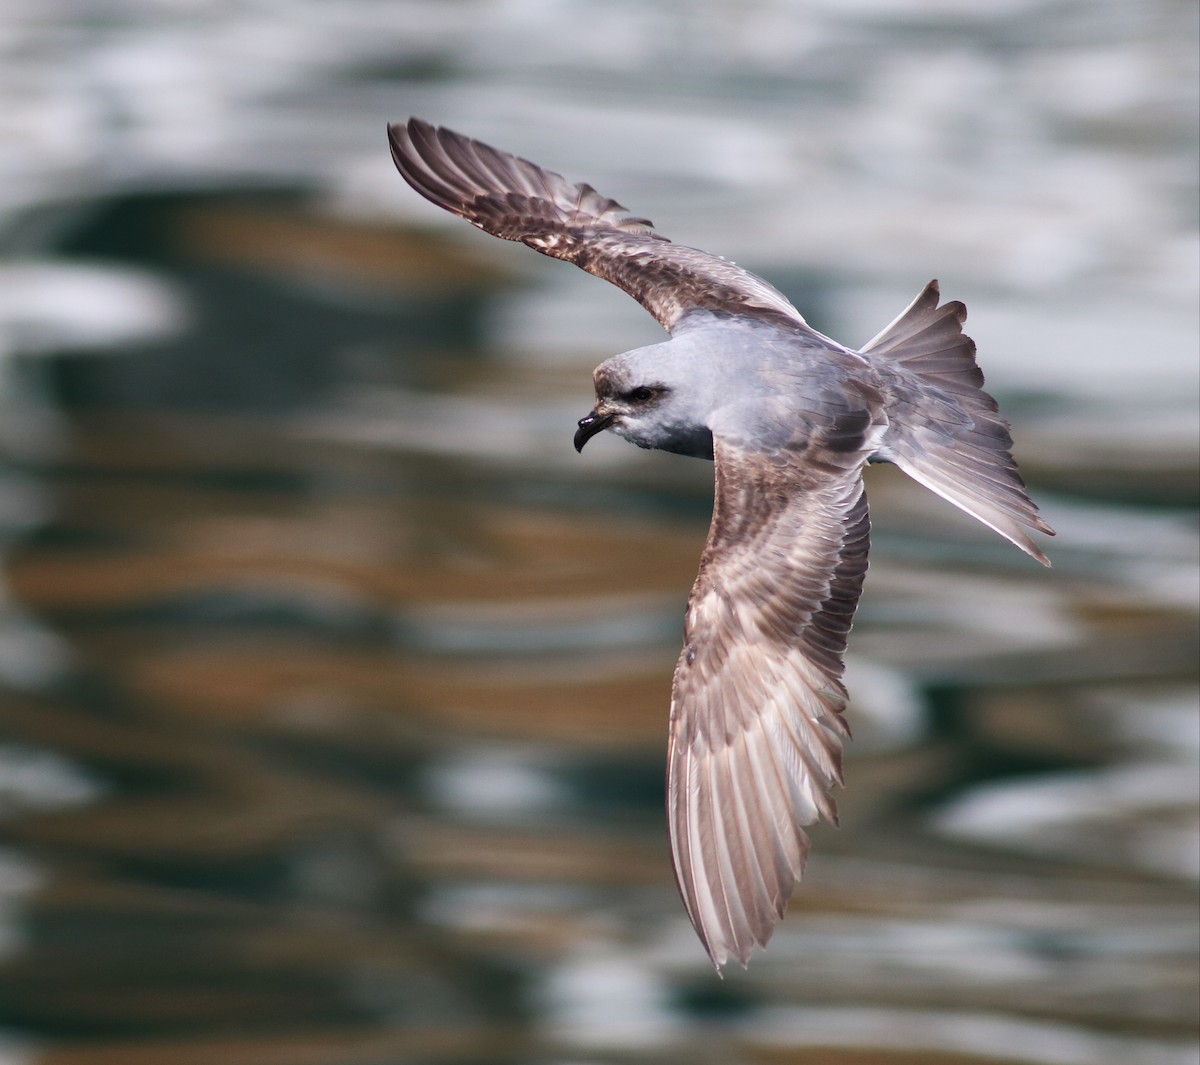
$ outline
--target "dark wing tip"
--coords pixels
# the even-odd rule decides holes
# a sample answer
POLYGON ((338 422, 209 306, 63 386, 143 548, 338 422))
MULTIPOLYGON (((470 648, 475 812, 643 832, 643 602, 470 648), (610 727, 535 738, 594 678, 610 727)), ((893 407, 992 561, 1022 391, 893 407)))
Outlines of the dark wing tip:
POLYGON ((410 117, 406 123, 394 122, 388 122, 387 128, 392 155, 398 164, 413 152, 413 144, 414 134, 436 135, 436 129, 428 123, 416 117, 410 117))
POLYGON ((389 123, 387 127, 392 158, 397 169, 405 181, 421 196, 440 207, 480 226, 479 218, 468 217, 470 203, 489 192, 487 179, 482 180, 478 161, 471 156, 473 149, 484 147, 453 131, 412 116, 406 123, 389 123))
POLYGON ((390 152, 394 165, 406 182, 412 184, 406 172, 406 165, 408 156, 412 149, 407 126, 400 123, 388 123, 387 127, 390 152))
POLYGON ((414 116, 406 123, 392 122, 387 125, 390 151, 395 166, 407 183, 422 195, 426 195, 416 175, 415 170, 418 153, 414 143, 414 132, 418 135, 435 133, 433 127, 414 116))

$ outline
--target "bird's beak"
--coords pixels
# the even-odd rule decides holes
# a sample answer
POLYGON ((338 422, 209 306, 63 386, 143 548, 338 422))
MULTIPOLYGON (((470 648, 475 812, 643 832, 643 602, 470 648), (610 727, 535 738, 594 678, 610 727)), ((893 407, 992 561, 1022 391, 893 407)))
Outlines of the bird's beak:
POLYGON ((616 417, 614 413, 603 413, 597 408, 579 421, 577 430, 574 435, 574 446, 577 452, 581 452, 588 440, 611 425, 616 417))

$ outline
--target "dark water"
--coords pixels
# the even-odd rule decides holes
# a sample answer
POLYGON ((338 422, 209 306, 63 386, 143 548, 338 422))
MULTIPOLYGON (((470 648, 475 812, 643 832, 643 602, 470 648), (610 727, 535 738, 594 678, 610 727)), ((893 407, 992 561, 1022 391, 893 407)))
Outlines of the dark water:
POLYGON ((1120 213, 1173 187, 1177 206, 1192 189, 1176 39, 1182 8, 1160 3, 1132 22, 1116 6, 1018 5, 979 19, 970 10, 820 13, 799 24, 786 4, 747 7, 754 34, 711 7, 614 7, 587 46, 576 6, 406 5, 384 18, 374 5, 247 9, 108 6, 101 18, 14 16, 4 88, 28 119, 24 162, 8 164, 0 327, 0 1062, 6 1065, 514 1062, 1179 1064, 1196 1061, 1198 786, 1194 292, 1185 269, 1195 221, 1165 208, 1126 230, 1120 213), (817 828, 808 876, 768 951, 717 981, 690 929, 670 879, 662 796, 668 684, 712 498, 709 467, 599 439, 579 458, 569 444, 599 357, 656 335, 623 296, 515 247, 439 230, 388 169, 381 122, 412 111, 467 127, 596 181, 624 173, 624 186, 772 274, 816 324, 854 342, 873 334, 935 270, 956 273, 1034 494, 1059 530, 1049 573, 888 469, 869 471, 876 545, 849 665, 854 707, 840 830, 817 828), (788 118, 825 135, 799 156, 807 203, 794 204, 770 141, 788 118), (954 238, 900 224, 924 185, 958 221, 1006 208, 954 238), (673 51, 651 32, 633 66, 604 43, 621 21, 681 31, 673 51), (74 107, 106 115, 86 152, 61 147, 74 107), (875 165, 855 155, 837 117, 874 121, 875 165), (538 58, 534 29, 577 50, 571 70, 538 58), (971 159, 948 148, 965 128, 986 135, 971 159), (1035 111, 999 104, 995 86, 1026 90, 1035 111), (1001 163, 1017 191, 999 192, 986 171, 1001 163), (52 60, 78 58, 77 85, 52 60), (645 57, 675 58, 650 79, 645 57), (76 168, 103 158, 95 185, 76 168), (965 86, 950 102, 939 77, 965 86))

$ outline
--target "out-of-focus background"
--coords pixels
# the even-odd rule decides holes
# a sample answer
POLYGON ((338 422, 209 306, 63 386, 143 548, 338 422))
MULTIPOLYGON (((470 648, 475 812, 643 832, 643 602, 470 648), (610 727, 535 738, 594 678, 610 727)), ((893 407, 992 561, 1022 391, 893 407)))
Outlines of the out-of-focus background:
POLYGON ((6 0, 0 31, 0 1063, 8 1065, 353 1065, 542 1063, 1192 1065, 1197 1053, 1197 10, 1192 0, 337 0, 6 0), (841 830, 817 828, 809 874, 768 951, 718 982, 689 927, 670 877, 662 798, 669 679, 710 506, 710 467, 601 438, 576 457, 572 424, 591 406, 590 369, 605 356, 661 335, 628 297, 579 272, 477 233, 416 197, 391 168, 384 124, 416 113, 596 184, 676 239, 731 257, 775 281, 820 329, 859 345, 893 317, 931 276, 968 304, 983 366, 1013 425, 1021 465, 1057 536, 1049 572, 888 468, 870 470, 874 556, 848 666, 854 702, 841 830))

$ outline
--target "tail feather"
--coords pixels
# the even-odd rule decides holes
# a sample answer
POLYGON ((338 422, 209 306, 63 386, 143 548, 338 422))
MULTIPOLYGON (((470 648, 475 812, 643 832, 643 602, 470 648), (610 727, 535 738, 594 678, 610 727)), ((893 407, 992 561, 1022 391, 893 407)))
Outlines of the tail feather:
POLYGON ((1042 519, 1029 496, 1011 453, 1012 441, 1007 423, 1000 417, 995 399, 983 390, 984 376, 976 362, 974 342, 961 331, 967 308, 958 300, 939 305, 940 291, 937 281, 931 281, 911 305, 862 349, 863 354, 884 357, 875 363, 890 390, 889 423, 878 457, 894 462, 907 474, 1002 535, 1046 566, 1051 563, 1025 530, 1054 535, 1053 529, 1042 519))

